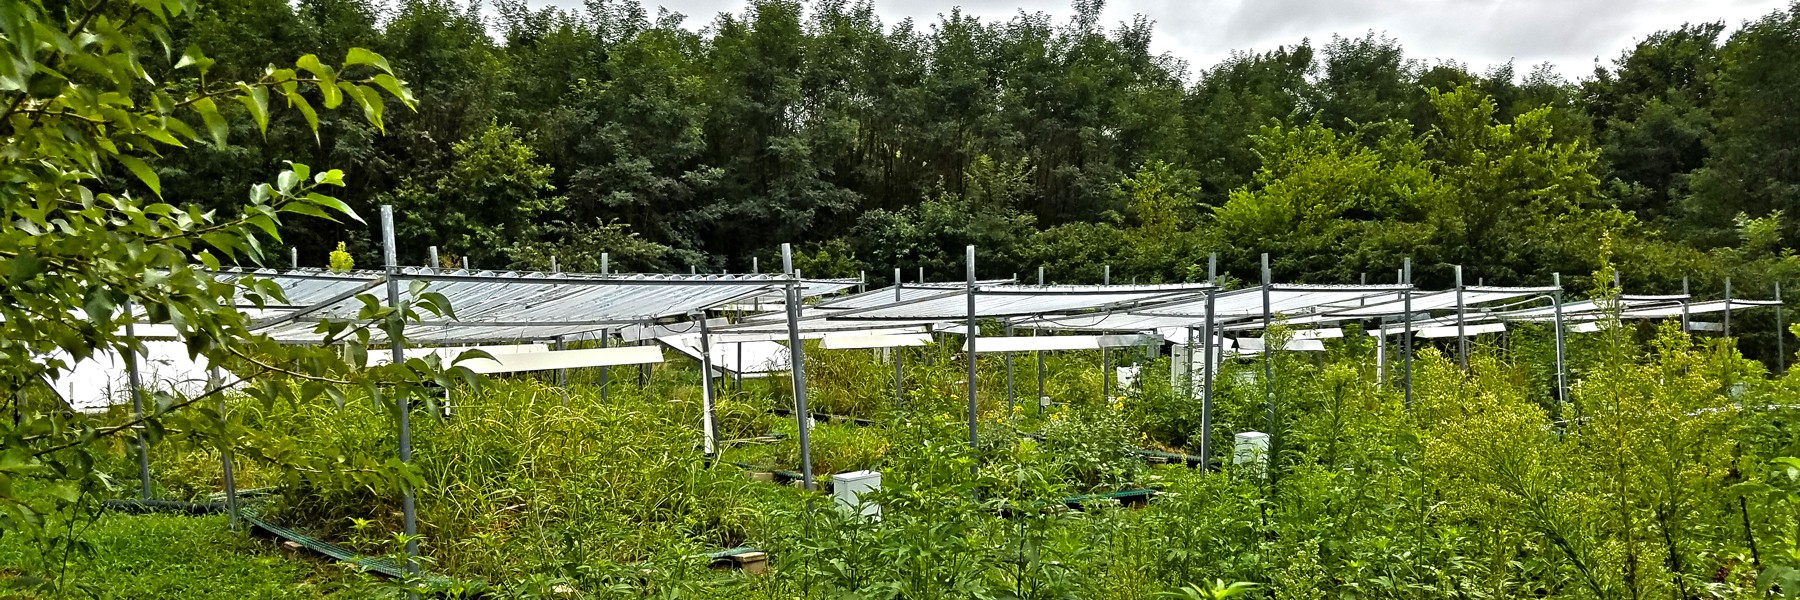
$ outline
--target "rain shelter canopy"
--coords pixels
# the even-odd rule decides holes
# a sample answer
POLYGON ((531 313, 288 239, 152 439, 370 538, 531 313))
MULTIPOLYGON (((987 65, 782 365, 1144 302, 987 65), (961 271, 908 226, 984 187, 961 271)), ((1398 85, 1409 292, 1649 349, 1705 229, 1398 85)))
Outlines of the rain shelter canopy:
MULTIPOLYGON (((408 341, 415 344, 447 344, 546 339, 591 333, 606 329, 682 315, 771 291, 793 280, 778 275, 614 275, 448 270, 403 267, 397 276, 405 282, 426 281, 429 291, 443 294, 454 309, 455 317, 432 318, 408 327, 408 341)), ((384 284, 384 273, 369 271, 334 273, 316 270, 264 271, 254 274, 279 284, 290 302, 258 312, 255 328, 279 341, 318 342, 314 321, 321 319, 353 320, 364 305, 353 297, 384 284)))
MULTIPOLYGON (((976 286, 972 292, 975 298, 974 317, 979 318, 1024 317, 1075 314, 1087 312, 1124 310, 1137 306, 1200 295, 1212 287, 1204 284, 1121 286, 1066 285, 1031 286, 1011 285, 976 286)), ((845 310, 826 318, 835 320, 904 321, 965 319, 970 315, 968 300, 970 289, 957 286, 915 299, 866 308, 845 310)))

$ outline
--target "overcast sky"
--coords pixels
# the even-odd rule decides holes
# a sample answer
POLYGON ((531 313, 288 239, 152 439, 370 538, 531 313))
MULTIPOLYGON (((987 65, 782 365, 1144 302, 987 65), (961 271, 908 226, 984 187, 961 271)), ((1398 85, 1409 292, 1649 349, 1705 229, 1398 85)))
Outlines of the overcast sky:
MULTIPOLYGON (((1478 70, 1513 59, 1521 76, 1537 64, 1548 62, 1571 80, 1591 73, 1596 57, 1607 64, 1644 35, 1690 22, 1724 20, 1731 28, 1787 5, 1787 0, 1110 0, 1104 13, 1109 29, 1141 13, 1155 22, 1154 49, 1185 60, 1193 73, 1213 65, 1235 50, 1264 50, 1310 38, 1318 45, 1334 35, 1357 36, 1372 31, 1399 39, 1411 59, 1454 59, 1478 70)), ((990 21, 1009 19, 1020 11, 1049 13, 1064 22, 1072 12, 1066 0, 876 0, 876 9, 888 26, 910 16, 923 28, 955 6, 990 21)), ((687 16, 688 27, 702 27, 722 11, 742 11, 742 0, 644 0, 645 6, 662 6, 687 16)), ((532 0, 535 5, 580 6, 580 0, 532 0)))

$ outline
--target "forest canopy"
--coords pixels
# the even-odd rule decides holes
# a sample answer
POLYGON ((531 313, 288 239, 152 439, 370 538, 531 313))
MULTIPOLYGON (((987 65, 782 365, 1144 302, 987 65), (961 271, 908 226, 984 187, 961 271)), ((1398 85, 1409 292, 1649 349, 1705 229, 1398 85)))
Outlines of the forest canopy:
MULTIPOLYGON (((1214 251, 1227 271, 1253 277, 1259 253, 1271 253, 1277 278, 1326 283, 1391 278, 1403 258, 1413 258, 1423 285, 1447 284, 1452 264, 1487 284, 1545 284, 1553 271, 1572 276, 1596 271, 1604 238, 1628 288, 1673 292, 1687 276, 1696 290, 1717 289, 1727 275, 1758 291, 1789 271, 1800 177, 1800 122, 1788 100, 1800 94, 1800 4, 1745 24, 1699 23, 1654 33, 1574 82, 1547 66, 1473 65, 1407 54, 1401 41, 1369 32, 1238 53, 1218 65, 1197 65, 1151 50, 1154 22, 1101 23, 1099 0, 1077 0, 1066 22, 1038 12, 992 22, 953 11, 931 22, 882 23, 869 2, 752 0, 736 12, 691 19, 630 0, 591 0, 579 9, 542 8, 511 0, 485 5, 443 0, 215 0, 174 31, 176 46, 205 46, 222 76, 251 72, 287 54, 368 47, 386 56, 414 87, 417 111, 390 111, 385 137, 353 115, 325 114, 316 136, 297 115, 278 115, 266 134, 239 127, 228 149, 196 148, 153 160, 167 197, 230 208, 256 177, 291 157, 346 167, 346 202, 364 215, 383 203, 397 206, 402 261, 418 261, 430 245, 481 268, 595 268, 603 251, 623 270, 746 271, 785 241, 799 245, 807 274, 885 279, 895 266, 945 279, 959 273, 963 245, 978 245, 985 277, 1046 270, 1054 282, 1097 282, 1106 264, 1119 282, 1193 280, 1214 251)), ((320 222, 297 224, 284 237, 314 267, 341 241, 365 264, 374 264, 370 233, 320 222)))

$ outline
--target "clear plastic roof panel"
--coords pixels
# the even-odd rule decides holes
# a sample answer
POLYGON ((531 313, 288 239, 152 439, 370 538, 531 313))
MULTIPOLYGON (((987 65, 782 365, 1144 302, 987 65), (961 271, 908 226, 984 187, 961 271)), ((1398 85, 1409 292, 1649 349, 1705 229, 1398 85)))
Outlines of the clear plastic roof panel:
MULTIPOLYGON (((1552 293, 1557 289, 1553 287, 1529 287, 1507 288, 1471 286, 1463 289, 1462 302, 1465 307, 1474 307, 1552 293)), ((1371 303, 1366 306, 1330 311, 1329 315, 1346 318, 1366 318, 1399 315, 1406 310, 1406 298, 1385 298, 1379 303, 1371 303)), ((1454 309, 1458 302, 1456 290, 1415 292, 1411 300, 1411 308, 1414 312, 1437 310, 1454 309)))
MULTIPOLYGON (((1370 297, 1409 289, 1403 285, 1371 285, 1345 286, 1323 285, 1287 285, 1277 284, 1270 287, 1268 311, 1276 315, 1292 315, 1316 312, 1325 309, 1355 306, 1358 302, 1370 297)), ((1217 320, 1222 321, 1254 317, 1260 318, 1264 311, 1262 286, 1219 293, 1214 302, 1214 315, 1217 320)), ((1156 316, 1191 317, 1205 317, 1205 298, 1175 302, 1132 310, 1134 314, 1156 316)))
MULTIPOLYGON (((545 339, 683 315, 761 293, 786 283, 786 278, 764 275, 603 275, 446 270, 406 267, 399 276, 407 288, 417 279, 430 282, 430 290, 445 295, 455 312, 455 319, 427 317, 425 322, 409 327, 409 337, 442 343, 545 339)), ((293 341, 317 340, 313 323, 321 319, 353 320, 363 305, 352 297, 357 293, 375 291, 381 281, 381 273, 361 272, 340 275, 315 272, 264 273, 289 293, 291 314, 262 321, 267 333, 278 339, 293 341)))
MULTIPOLYGON (((975 315, 981 318, 1036 316, 1125 309, 1144 304, 1168 301, 1200 295, 1210 288, 1205 285, 1087 286, 1052 285, 1047 286, 998 285, 978 288, 975 294, 975 315)), ((966 317, 968 313, 968 296, 964 290, 948 289, 921 299, 868 309, 843 311, 844 315, 828 317, 832 319, 875 320, 950 320, 966 317)))

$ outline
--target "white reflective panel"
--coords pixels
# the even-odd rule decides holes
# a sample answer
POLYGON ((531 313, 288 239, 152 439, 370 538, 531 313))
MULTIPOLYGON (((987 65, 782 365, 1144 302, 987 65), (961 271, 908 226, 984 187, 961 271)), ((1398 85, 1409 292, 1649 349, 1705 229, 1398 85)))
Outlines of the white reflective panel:
POLYGON ((862 349, 923 346, 928 345, 932 339, 926 334, 872 335, 827 334, 823 339, 821 346, 826 349, 862 349))
MULTIPOLYGON (((1260 354, 1266 346, 1263 338, 1237 338, 1233 351, 1240 355, 1260 354)), ((1294 339, 1289 339, 1283 347, 1289 351, 1314 351, 1321 352, 1326 350, 1322 340, 1294 339)))
POLYGON ((1343 338, 1343 331, 1341 328, 1322 328, 1318 329, 1308 329, 1291 331, 1291 339, 1296 340, 1315 340, 1343 338))
MULTIPOLYGON (((1482 324, 1467 324, 1461 328, 1462 334, 1467 337, 1471 337, 1482 334, 1496 333, 1506 331, 1505 323, 1484 323, 1482 324)), ((1422 338, 1453 338, 1458 336, 1460 330, 1455 325, 1416 329, 1415 335, 1422 338)))
MULTIPOLYGON (((786 346, 772 341, 757 341, 729 343, 715 341, 711 344, 712 354, 711 364, 715 370, 730 373, 736 373, 746 377, 752 377, 787 371, 790 363, 790 356, 786 346)), ((699 339, 697 333, 659 338, 658 341, 696 361, 700 360, 699 339)))
MULTIPOLYGON (((71 361, 68 355, 58 351, 57 356, 73 366, 59 375, 51 385, 74 409, 82 411, 100 411, 113 404, 130 404, 129 379, 125 360, 117 353, 102 351, 85 360, 71 361)), ((206 392, 208 365, 204 357, 190 359, 184 343, 167 341, 144 341, 146 355, 138 358, 140 381, 146 391, 164 391, 189 397, 206 392)))
MULTIPOLYGON (((875 329, 840 331, 801 330, 799 336, 802 340, 825 339, 840 336, 882 336, 924 333, 926 328, 918 327, 887 327, 875 329)), ((784 328, 781 332, 752 330, 746 333, 735 330, 711 334, 715 343, 726 343, 762 341, 785 342, 789 340, 789 335, 784 328)))
MULTIPOLYGON (((444 366, 451 366, 455 360, 465 352, 475 350, 486 352, 491 355, 495 355, 550 351, 546 344, 508 344, 502 345, 464 346, 417 348, 406 348, 403 352, 407 360, 436 355, 444 366)), ((390 350, 370 351, 367 360, 367 366, 385 365, 392 362, 390 350)))
POLYGON ((1046 317, 1015 322, 1015 327, 1051 331, 1090 331, 1123 332, 1172 330, 1187 327, 1200 327, 1204 322, 1204 317, 1172 316, 1158 316, 1110 312, 1046 317))
MULTIPOLYGON (((1661 318, 1678 317, 1683 314, 1683 307, 1678 304, 1627 310, 1621 315, 1625 318, 1661 318)), ((1725 312, 1725 302, 1721 300, 1690 303, 1686 310, 1689 315, 1725 312)), ((1742 300, 1733 299, 1730 304, 1731 310, 1741 310, 1779 305, 1775 301, 1742 300)))
POLYGON ((664 361, 660 348, 653 346, 624 347, 494 354, 492 358, 475 358, 459 364, 477 373, 488 374, 627 365, 659 363, 664 361))
MULTIPOLYGON (((980 337, 976 339, 976 353, 1072 350, 1094 350, 1102 348, 1141 346, 1152 343, 1159 343, 1160 339, 1151 336, 1137 335, 1065 336, 1052 336, 1010 337, 980 337)), ((962 348, 966 352, 968 348, 966 341, 962 348)))
MULTIPOLYGON (((620 338, 626 342, 632 342, 684 334, 695 333, 699 332, 699 323, 692 321, 683 321, 678 323, 654 325, 631 325, 619 329, 620 338)), ((707 328, 715 328, 724 326, 729 324, 729 318, 718 317, 706 319, 707 328)))

